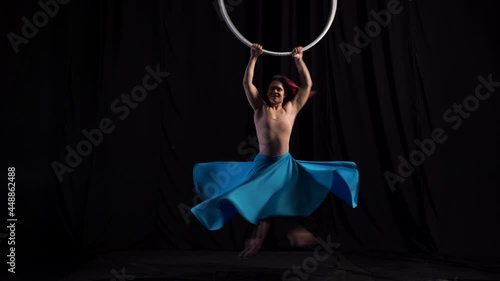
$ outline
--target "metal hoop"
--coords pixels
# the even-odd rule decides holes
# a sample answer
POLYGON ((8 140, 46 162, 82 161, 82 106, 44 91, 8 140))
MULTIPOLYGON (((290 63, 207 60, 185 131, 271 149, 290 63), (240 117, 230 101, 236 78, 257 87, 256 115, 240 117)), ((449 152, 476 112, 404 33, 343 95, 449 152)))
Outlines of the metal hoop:
MULTIPOLYGON (((224 20, 229 28, 238 39, 247 46, 250 47, 252 46, 252 43, 245 38, 236 28, 233 24, 227 12, 224 4, 224 0, 218 0, 220 10, 224 20)), ((336 12, 337 4, 337 0, 331 0, 331 9, 329 18, 327 24, 319 36, 312 42, 303 48, 303 52, 309 49, 319 42, 326 34, 330 28, 333 22, 336 12)), ((275 56, 288 56, 292 54, 292 52, 276 52, 265 50, 264 49, 262 53, 275 56)))

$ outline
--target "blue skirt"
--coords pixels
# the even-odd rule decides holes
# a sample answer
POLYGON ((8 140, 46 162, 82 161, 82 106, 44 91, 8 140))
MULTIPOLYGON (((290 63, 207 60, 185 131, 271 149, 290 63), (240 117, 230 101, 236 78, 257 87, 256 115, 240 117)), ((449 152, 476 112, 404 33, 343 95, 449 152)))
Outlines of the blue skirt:
POLYGON ((353 208, 357 206, 359 183, 359 173, 355 163, 347 161, 306 161, 294 159, 290 153, 273 157, 268 156, 258 153, 252 162, 221 162, 199 163, 194 166, 193 172, 194 186, 204 201, 190 209, 196 217, 208 230, 216 230, 221 228, 238 213, 251 223, 256 224, 269 217, 278 216, 308 216, 316 210, 330 192, 353 208))

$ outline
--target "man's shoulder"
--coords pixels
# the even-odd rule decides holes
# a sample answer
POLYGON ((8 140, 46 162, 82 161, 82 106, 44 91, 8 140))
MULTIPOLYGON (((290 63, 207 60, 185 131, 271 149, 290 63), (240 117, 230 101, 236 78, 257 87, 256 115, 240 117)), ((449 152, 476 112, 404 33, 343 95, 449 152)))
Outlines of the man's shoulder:
POLYGON ((263 112, 269 107, 266 103, 263 103, 260 107, 256 107, 254 110, 254 112, 258 113, 263 112))
POLYGON ((292 101, 288 101, 287 103, 283 105, 283 108, 287 113, 288 114, 296 115, 298 111, 295 105, 292 101))

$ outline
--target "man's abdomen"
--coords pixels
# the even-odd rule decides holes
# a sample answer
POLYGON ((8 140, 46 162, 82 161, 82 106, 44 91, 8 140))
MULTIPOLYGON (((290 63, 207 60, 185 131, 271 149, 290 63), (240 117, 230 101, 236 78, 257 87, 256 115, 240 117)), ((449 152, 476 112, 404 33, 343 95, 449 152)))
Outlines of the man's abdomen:
POLYGON ((286 128, 277 128, 261 127, 263 128, 256 127, 257 132, 260 152, 265 155, 270 156, 278 156, 287 153, 289 150, 289 143, 291 131, 286 128))

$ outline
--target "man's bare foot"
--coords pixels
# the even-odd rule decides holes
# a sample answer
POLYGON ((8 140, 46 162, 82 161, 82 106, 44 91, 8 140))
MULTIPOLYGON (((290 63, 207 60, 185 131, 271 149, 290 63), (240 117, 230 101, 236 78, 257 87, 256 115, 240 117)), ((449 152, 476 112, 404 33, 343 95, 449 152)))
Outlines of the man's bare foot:
POLYGON ((245 248, 237 257, 237 258, 244 259, 256 255, 261 248, 263 243, 263 239, 253 238, 245 241, 245 248))
POLYGON ((296 227, 288 232, 288 238, 291 246, 294 247, 308 247, 316 245, 318 243, 317 239, 313 234, 302 227, 296 227))
POLYGON ((264 220, 260 222, 251 239, 247 239, 245 242, 245 249, 236 257, 245 259, 258 253, 258 252, 261 248, 267 235, 269 231, 270 226, 269 221, 264 220))

